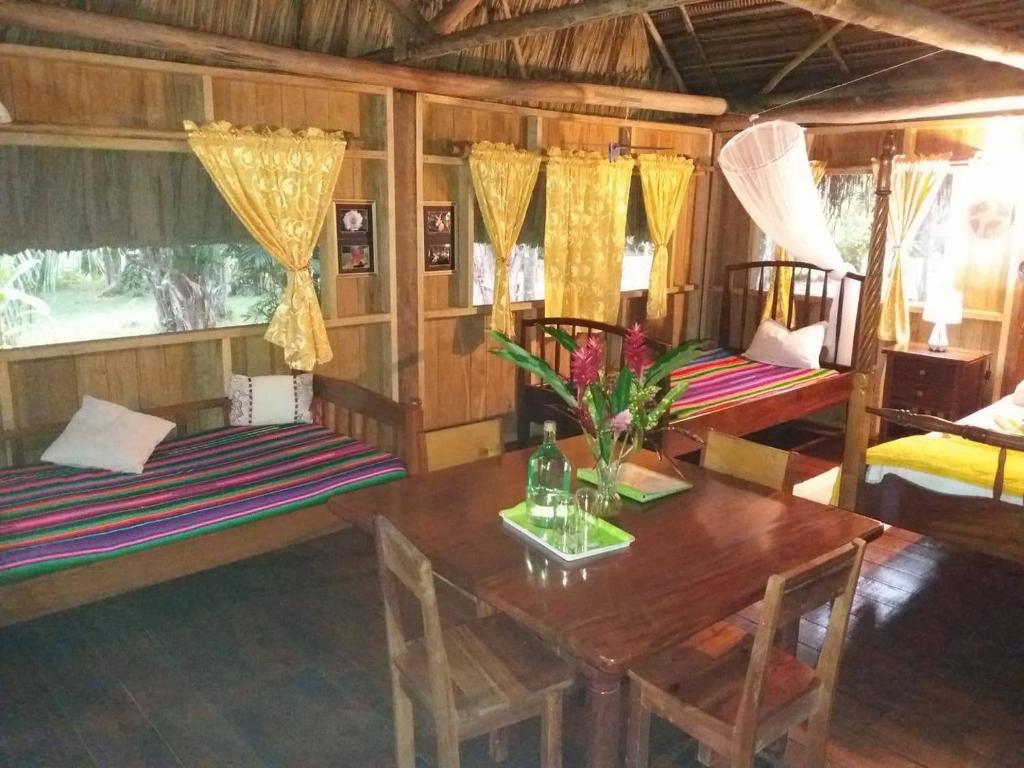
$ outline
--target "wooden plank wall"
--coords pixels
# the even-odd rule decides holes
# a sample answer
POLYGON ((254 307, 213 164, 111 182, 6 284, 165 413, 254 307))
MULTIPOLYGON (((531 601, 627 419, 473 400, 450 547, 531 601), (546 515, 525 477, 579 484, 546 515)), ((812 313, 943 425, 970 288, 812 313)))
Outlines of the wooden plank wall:
MULTIPOLYGON (((928 154, 951 152, 954 163, 970 160, 983 145, 988 121, 981 119, 926 122, 905 125, 846 128, 833 127, 808 130, 809 152, 811 158, 826 161, 830 170, 870 170, 872 158, 879 152, 886 130, 896 130, 897 152, 928 154)), ((960 325, 948 327, 952 345, 991 351, 996 362, 1005 351, 1001 343, 1008 318, 1006 295, 1007 263, 974 264, 960 275, 960 286, 965 296, 965 319, 960 325)), ((716 177, 713 188, 711 245, 709 249, 710 275, 709 286, 720 286, 725 265, 748 260, 753 256, 756 228, 723 179, 716 177)), ((710 289, 704 314, 704 333, 710 333, 717 329, 719 293, 710 289)), ((931 324, 922 321, 920 306, 911 308, 911 340, 925 342, 931 331, 931 324)), ((997 382, 1002 378, 1002 370, 996 366, 989 384, 989 395, 994 396, 1000 392, 997 382)), ((716 134, 716 153, 732 134, 716 134)))
MULTIPOLYGON (((340 84, 290 77, 237 73, 166 63, 0 46, 0 100, 11 110, 17 123, 0 132, 0 142, 163 151, 187 151, 181 121, 227 120, 240 125, 270 125, 298 128, 310 125, 347 132, 350 141, 335 200, 377 200, 379 272, 357 277, 337 277, 333 216, 328 217, 322 244, 325 314, 335 358, 321 372, 355 381, 390 396, 393 391, 388 267, 389 257, 387 146, 386 89, 363 91, 340 84)), ((0 350, 0 416, 4 427, 31 427, 67 420, 86 393, 135 408, 151 408, 224 396, 225 377, 232 372, 254 375, 287 372, 281 349, 264 341, 262 326, 42 347, 30 350, 0 350)), ((205 415, 196 428, 217 426, 222 416, 216 411, 205 415)))
MULTIPOLYGON (((346 131, 350 140, 335 196, 336 201, 373 201, 376 206, 376 274, 338 276, 334 216, 327 217, 321 242, 324 312, 336 358, 322 372, 356 381, 388 395, 397 394, 395 276, 392 272, 395 217, 420 215, 420 211, 392 211, 395 185, 405 182, 394 178, 391 90, 314 79, 0 44, 0 99, 12 112, 17 124, 0 129, 0 143, 188 152, 181 121, 226 120, 240 125, 309 126, 346 131)), ((421 359, 427 428, 437 429, 507 416, 514 408, 514 372, 488 353, 486 337, 489 309, 471 307, 469 261, 473 228, 472 187, 463 157, 467 143, 488 139, 542 150, 554 147, 600 150, 617 141, 688 154, 708 168, 711 160, 711 132, 705 129, 595 118, 425 96, 422 101, 422 202, 456 202, 459 269, 453 274, 428 274, 423 277, 424 337, 421 359)), ((251 327, 0 352, 0 418, 5 427, 27 427, 68 419, 85 393, 113 399, 132 407, 152 407, 222 395, 225 377, 233 371, 253 375, 285 371, 281 350, 262 341, 262 329, 251 327)), ((706 171, 695 178, 673 245, 672 282, 678 286, 700 281, 705 260, 711 177, 706 171)), ((671 316, 655 329, 667 338, 692 333, 686 314, 696 314, 680 290, 670 297, 671 316)), ((622 320, 643 319, 644 293, 624 297, 622 320)), ((543 302, 516 305, 516 313, 540 313, 543 302)))
MULTIPOLYGON (((709 165, 712 137, 707 130, 675 126, 660 126, 496 106, 470 105, 459 100, 428 97, 423 114, 424 200, 428 202, 471 200, 471 183, 462 158, 468 143, 485 140, 544 150, 554 148, 605 151, 609 144, 621 141, 685 154, 709 165)), ((426 319, 424 360, 426 388, 425 419, 428 430, 476 422, 510 414, 515 408, 514 378, 508 365, 488 354, 489 308, 471 307, 470 282, 463 270, 470 269, 470 244, 457 242, 457 268, 454 274, 426 274, 424 280, 426 319)), ((704 174, 696 178, 681 217, 673 247, 672 282, 680 287, 692 281, 691 252, 703 252, 705 245, 709 176, 704 174)), ((685 294, 672 295, 671 316, 656 329, 667 336, 683 334, 686 309, 685 294)), ((621 321, 644 320, 645 292, 624 300, 621 321)), ((543 302, 514 304, 515 315, 535 315, 543 310, 543 302)))

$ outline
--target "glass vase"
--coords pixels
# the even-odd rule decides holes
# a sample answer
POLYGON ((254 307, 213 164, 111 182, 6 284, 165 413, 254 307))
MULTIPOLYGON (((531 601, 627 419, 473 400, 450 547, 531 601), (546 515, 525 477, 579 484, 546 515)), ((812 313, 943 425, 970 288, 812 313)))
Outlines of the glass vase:
POLYGON ((622 508, 622 499, 618 491, 618 477, 622 458, 608 461, 598 458, 594 469, 597 480, 596 488, 598 497, 597 502, 596 515, 603 518, 613 517, 619 514, 622 508))

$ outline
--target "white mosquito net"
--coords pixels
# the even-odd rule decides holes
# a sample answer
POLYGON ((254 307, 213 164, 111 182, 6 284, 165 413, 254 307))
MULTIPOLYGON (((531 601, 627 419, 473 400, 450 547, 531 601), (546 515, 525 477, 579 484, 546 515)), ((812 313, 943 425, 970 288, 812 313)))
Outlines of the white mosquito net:
MULTIPOLYGON (((718 161, 733 191, 753 220, 771 241, 786 250, 793 259, 831 270, 830 294, 836 296, 839 282, 848 271, 828 229, 821 200, 812 176, 802 126, 784 121, 770 121, 751 126, 728 141, 721 150, 718 161)), ((860 283, 846 279, 842 333, 835 359, 841 364, 850 364, 860 283)), ((827 342, 830 350, 837 349, 835 337, 837 302, 833 300, 827 342)))

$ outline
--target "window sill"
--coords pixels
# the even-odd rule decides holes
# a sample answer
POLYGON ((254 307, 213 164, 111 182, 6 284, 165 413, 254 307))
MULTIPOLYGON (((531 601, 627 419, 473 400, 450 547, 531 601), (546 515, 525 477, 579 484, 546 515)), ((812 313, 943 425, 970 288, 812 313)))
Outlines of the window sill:
MULTIPOLYGON (((454 307, 432 310, 427 310, 424 314, 425 320, 443 319, 447 318, 471 316, 481 316, 490 314, 492 310, 492 304, 485 304, 468 307, 454 307)), ((543 310, 545 300, 539 299, 534 301, 524 302, 514 302, 511 307, 513 312, 536 310, 543 310)), ((692 284, 670 287, 667 292, 670 295, 688 293, 695 290, 696 286, 692 284)), ((624 299, 634 299, 643 297, 647 295, 647 289, 622 291, 620 296, 624 299)))

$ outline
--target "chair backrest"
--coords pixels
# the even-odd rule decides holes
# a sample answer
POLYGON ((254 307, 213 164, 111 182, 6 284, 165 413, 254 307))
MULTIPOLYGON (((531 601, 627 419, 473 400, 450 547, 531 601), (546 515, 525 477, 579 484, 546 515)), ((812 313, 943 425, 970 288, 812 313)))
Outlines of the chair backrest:
POLYGON ((436 722, 454 724, 456 714, 448 660, 444 643, 431 563, 386 517, 378 516, 375 520, 375 533, 379 572, 384 601, 389 657, 392 662, 392 674, 396 674, 393 660, 407 651, 411 643, 420 639, 408 637, 403 615, 403 586, 419 605, 429 677, 431 706, 436 722))
POLYGON ((784 573, 773 575, 767 585, 760 624, 755 637, 735 728, 751 740, 756 730, 763 686, 768 668, 768 663, 779 627, 799 620, 801 616, 827 603, 831 603, 831 615, 816 666, 816 676, 825 695, 831 698, 838 673, 844 640, 866 545, 865 541, 858 538, 851 543, 784 573))
POLYGON ((778 490, 790 492, 793 487, 796 454, 760 444, 715 430, 708 430, 699 465, 714 471, 778 490))

